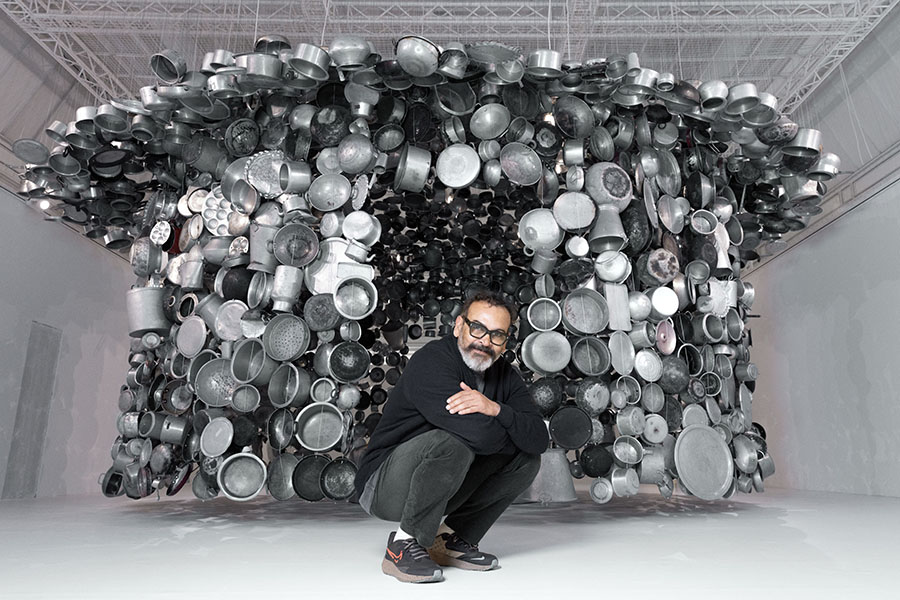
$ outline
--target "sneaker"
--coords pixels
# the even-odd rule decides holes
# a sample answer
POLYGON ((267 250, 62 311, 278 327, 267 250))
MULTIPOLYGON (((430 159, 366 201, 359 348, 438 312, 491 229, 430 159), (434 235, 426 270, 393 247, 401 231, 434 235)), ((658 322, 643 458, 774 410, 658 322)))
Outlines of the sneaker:
POLYGON ((454 533, 442 533, 436 537, 434 542, 428 550, 429 555, 438 564, 442 566, 451 566, 463 569, 484 571, 496 568, 499 564, 498 558, 493 555, 479 551, 478 546, 467 542, 454 533))
POLYGON ((391 532, 382 564, 382 570, 385 574, 390 575, 403 582, 420 583, 442 581, 442 569, 430 558, 428 552, 413 538, 394 541, 396 532, 391 532))

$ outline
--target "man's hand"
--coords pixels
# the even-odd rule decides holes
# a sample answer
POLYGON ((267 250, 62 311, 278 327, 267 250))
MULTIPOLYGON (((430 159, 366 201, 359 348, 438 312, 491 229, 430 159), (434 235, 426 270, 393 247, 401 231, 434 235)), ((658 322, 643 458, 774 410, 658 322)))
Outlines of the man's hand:
POLYGON ((460 414, 481 413, 490 416, 497 416, 500 411, 500 405, 489 399, 478 391, 471 388, 463 382, 460 382, 461 391, 448 398, 446 408, 452 414, 460 414))

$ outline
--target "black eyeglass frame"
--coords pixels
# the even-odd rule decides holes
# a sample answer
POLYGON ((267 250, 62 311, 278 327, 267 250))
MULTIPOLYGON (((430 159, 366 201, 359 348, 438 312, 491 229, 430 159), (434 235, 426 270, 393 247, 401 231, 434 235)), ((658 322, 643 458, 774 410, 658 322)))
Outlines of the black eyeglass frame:
POLYGON ((508 341, 509 335, 508 331, 498 329, 496 330, 490 330, 483 324, 478 321, 471 321, 466 316, 462 316, 462 318, 469 328, 470 335, 477 339, 482 339, 487 335, 491 344, 497 346, 502 346, 508 341), (484 330, 484 333, 477 335, 473 329, 473 324, 484 330), (495 335, 500 335, 504 338, 499 343, 495 341, 495 335))

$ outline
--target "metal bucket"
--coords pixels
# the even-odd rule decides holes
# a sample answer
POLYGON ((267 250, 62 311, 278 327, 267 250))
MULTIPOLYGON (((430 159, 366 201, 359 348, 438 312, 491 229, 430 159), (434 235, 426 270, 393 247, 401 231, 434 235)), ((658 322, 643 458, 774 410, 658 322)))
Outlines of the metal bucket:
POLYGON ((608 204, 598 205, 596 219, 587 237, 592 252, 598 253, 609 250, 618 252, 624 248, 628 240, 619 212, 614 206, 608 204))
POLYGON ((518 503, 537 502, 548 504, 554 502, 577 502, 577 496, 575 491, 574 482, 569 470, 569 464, 564 450, 560 448, 550 448, 541 455, 541 468, 530 486, 514 501, 518 503))

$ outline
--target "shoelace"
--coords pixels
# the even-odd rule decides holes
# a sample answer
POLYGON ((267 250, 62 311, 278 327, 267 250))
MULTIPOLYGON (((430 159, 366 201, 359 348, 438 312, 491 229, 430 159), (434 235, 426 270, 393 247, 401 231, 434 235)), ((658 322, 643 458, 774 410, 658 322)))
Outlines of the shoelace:
POLYGON ((467 551, 472 552, 478 552, 478 546, 471 544, 460 537, 454 533, 450 537, 447 541, 448 544, 458 544, 464 547, 467 551))
POLYGON ((415 538, 411 538, 405 541, 404 549, 408 552, 412 559, 417 560, 424 558, 430 558, 427 550, 416 541, 415 538))

